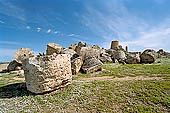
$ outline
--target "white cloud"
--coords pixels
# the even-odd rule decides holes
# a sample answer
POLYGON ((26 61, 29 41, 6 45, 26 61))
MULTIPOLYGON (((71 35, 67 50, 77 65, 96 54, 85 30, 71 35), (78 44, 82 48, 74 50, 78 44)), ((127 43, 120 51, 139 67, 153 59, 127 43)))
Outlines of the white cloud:
POLYGON ((2 0, 4 1, 0 1, 1 5, 0 3, 0 13, 8 16, 16 18, 20 20, 25 21, 26 20, 25 15, 25 13, 23 9, 15 5, 8 0, 9 1, 5 0, 2 0))
POLYGON ((154 49, 164 48, 168 49, 167 46, 169 44, 170 40, 170 28, 163 28, 159 27, 157 28, 150 30, 152 31, 147 31, 140 35, 138 39, 134 39, 133 41, 127 41, 120 43, 125 46, 126 45, 131 46, 129 47, 135 48, 137 46, 143 48, 156 48, 154 49))
POLYGON ((30 26, 26 26, 26 29, 31 29, 31 27, 30 26))
POLYGON ((70 37, 79 37, 81 35, 73 34, 74 33, 67 35, 70 37))
POLYGON ((60 32, 56 31, 55 30, 54 34, 58 34, 60 32))
POLYGON ((93 32, 101 39, 98 40, 102 40, 101 46, 106 48, 110 48, 110 44, 112 40, 119 40, 123 46, 128 45, 129 45, 131 50, 135 50, 147 48, 153 48, 157 49, 159 47, 166 48, 168 47, 168 43, 170 43, 170 30, 169 28, 170 24, 169 19, 165 20, 165 22, 160 23, 156 25, 152 25, 146 21, 140 18, 132 13, 124 6, 123 1, 120 1, 112 0, 109 2, 102 2, 101 9, 102 7, 102 11, 95 8, 96 7, 90 4, 86 5, 86 8, 87 12, 81 15, 82 24, 83 24, 87 27, 93 32))
POLYGON ((49 33, 53 30, 50 29, 48 29, 46 33, 49 33))
POLYGON ((2 24, 6 23, 4 21, 0 20, 0 23, 2 24))
POLYGON ((4 44, 13 45, 22 45, 22 44, 18 42, 8 41, 0 41, 0 44, 4 44))
POLYGON ((37 28, 37 32, 40 32, 41 30, 41 28, 37 28))

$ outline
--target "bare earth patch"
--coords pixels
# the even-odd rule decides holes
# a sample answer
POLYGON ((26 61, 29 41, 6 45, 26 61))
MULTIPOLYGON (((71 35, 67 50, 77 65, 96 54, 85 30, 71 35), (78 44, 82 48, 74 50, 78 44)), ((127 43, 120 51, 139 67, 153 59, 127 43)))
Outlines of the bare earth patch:
POLYGON ((128 77, 118 78, 119 77, 114 78, 110 76, 105 76, 101 77, 96 77, 84 78, 80 78, 77 80, 91 81, 97 80, 98 81, 108 81, 106 80, 115 81, 131 81, 146 80, 164 80, 160 77, 146 77, 142 76, 132 77, 126 76, 128 77))
POLYGON ((8 64, 0 64, 0 72, 6 69, 7 69, 8 64))
POLYGON ((26 78, 21 78, 15 77, 11 79, 19 81, 24 81, 25 79, 26 78))

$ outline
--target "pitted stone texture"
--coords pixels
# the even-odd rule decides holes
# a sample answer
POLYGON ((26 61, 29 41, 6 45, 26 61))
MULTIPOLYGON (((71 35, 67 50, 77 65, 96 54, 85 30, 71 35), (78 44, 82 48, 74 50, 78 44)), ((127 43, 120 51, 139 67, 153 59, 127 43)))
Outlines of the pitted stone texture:
POLYGON ((60 53, 63 48, 63 47, 58 44, 54 43, 49 43, 47 46, 46 54, 48 55, 52 55, 53 53, 60 54, 60 53))
POLYGON ((128 64, 139 64, 140 62, 140 54, 138 53, 127 53, 126 60, 124 61, 128 64))
POLYGON ((21 69, 22 64, 17 62, 18 61, 14 60, 10 62, 7 68, 8 71, 13 71, 18 70, 19 66, 21 69))
POLYGON ((71 67, 73 76, 74 75, 78 74, 79 71, 83 63, 83 61, 82 57, 78 57, 76 58, 71 61, 71 67))
POLYGON ((64 87, 71 83, 72 79, 71 67, 70 56, 71 55, 65 54, 52 54, 54 55, 50 55, 37 57, 30 58, 23 61, 24 77, 25 75, 26 85, 28 90, 34 93, 42 93, 55 90, 59 88, 64 87))
POLYGON ((86 59, 83 64, 82 68, 83 72, 87 74, 88 73, 92 73, 97 71, 101 71, 102 69, 102 67, 103 63, 99 60, 95 58, 89 58, 91 59, 86 59))
POLYGON ((148 49, 146 50, 140 55, 141 63, 154 63, 156 59, 158 56, 157 52, 151 49, 148 49))
POLYGON ((96 59, 100 58, 101 49, 100 51, 100 49, 96 49, 89 47, 82 47, 80 51, 80 54, 78 54, 84 58, 82 59, 93 58, 98 58, 96 59))
POLYGON ((32 57, 34 57, 34 53, 31 49, 27 48, 21 48, 17 50, 14 55, 14 58, 17 62, 22 63, 22 60, 32 57))

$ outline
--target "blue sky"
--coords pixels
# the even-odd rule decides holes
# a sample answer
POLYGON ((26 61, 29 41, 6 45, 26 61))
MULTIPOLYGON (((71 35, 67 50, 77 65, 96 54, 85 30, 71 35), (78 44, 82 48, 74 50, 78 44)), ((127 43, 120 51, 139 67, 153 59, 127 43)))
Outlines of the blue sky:
POLYGON ((170 10, 169 8, 170 4, 170 0, 0 0, 0 62, 5 61, 9 61, 13 59, 13 55, 16 50, 20 48, 30 48, 36 53, 41 52, 45 52, 47 43, 54 42, 59 44, 65 47, 69 47, 70 44, 79 42, 80 41, 86 42, 90 45, 97 44, 102 47, 109 48, 111 40, 119 40, 122 45, 124 46, 128 45, 130 51, 142 51, 147 48, 152 48, 157 50, 161 48, 165 49, 166 51, 170 51, 170 10))

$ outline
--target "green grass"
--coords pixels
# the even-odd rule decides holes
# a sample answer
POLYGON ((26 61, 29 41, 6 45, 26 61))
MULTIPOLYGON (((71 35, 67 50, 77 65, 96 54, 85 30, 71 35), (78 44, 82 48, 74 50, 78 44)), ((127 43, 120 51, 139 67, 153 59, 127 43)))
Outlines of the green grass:
POLYGON ((11 81, 13 77, 23 78, 23 76, 18 77, 15 73, 5 73, 7 74, 0 73, 0 112, 46 112, 50 113, 57 112, 66 112, 71 113, 78 112, 83 113, 94 112, 105 112, 110 113, 114 112, 116 113, 120 112, 131 113, 166 113, 170 112, 170 73, 169 69, 170 65, 170 59, 158 59, 155 63, 150 65, 136 64, 128 64, 124 65, 116 64, 112 64, 108 63, 103 65, 104 71, 102 72, 98 72, 91 74, 80 74, 73 76, 73 83, 67 87, 53 92, 42 95, 35 95, 26 90, 19 87, 21 85, 21 81, 11 81), (157 76, 161 77, 165 80, 157 80, 135 81, 125 81, 121 82, 107 81, 79 81, 78 79, 82 77, 94 77, 96 76, 111 76, 115 77, 134 76, 150 76, 148 77, 157 76), (157 62, 161 60, 161 64, 157 62))
POLYGON ((79 77, 90 77, 105 76, 122 77, 128 76, 132 77, 139 76, 143 76, 160 77, 169 77, 170 75, 170 60, 169 58, 165 58, 163 59, 157 59, 155 63, 151 64, 124 64, 126 65, 121 64, 107 63, 103 65, 103 67, 104 71, 98 73, 88 74, 81 74, 80 72, 79 77), (161 63, 157 63, 160 61, 161 61, 161 63))

